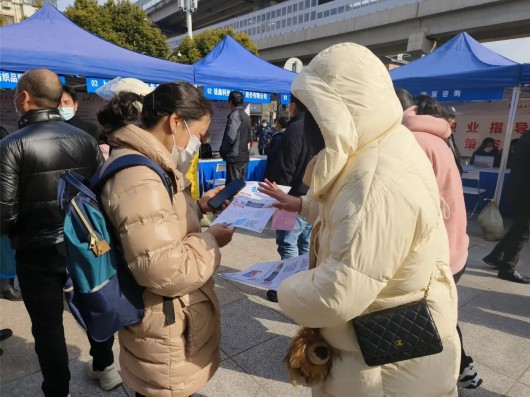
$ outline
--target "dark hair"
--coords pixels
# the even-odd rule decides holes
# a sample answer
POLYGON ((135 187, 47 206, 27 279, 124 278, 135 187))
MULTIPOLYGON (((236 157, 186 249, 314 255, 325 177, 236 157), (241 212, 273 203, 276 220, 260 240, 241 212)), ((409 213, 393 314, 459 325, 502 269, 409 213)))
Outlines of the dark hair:
POLYGON ((414 97, 413 96, 409 91, 403 88, 395 88, 395 92, 401 104, 403 110, 405 110, 415 105, 414 97))
POLYGON ((154 91, 144 97, 143 101, 142 120, 143 125, 147 128, 151 128, 159 122, 162 117, 176 114, 185 120, 198 120, 206 114, 213 115, 212 105, 195 86, 185 82, 161 83, 154 91))
POLYGON ((107 134, 128 124, 140 125, 140 119, 145 128, 150 128, 157 124, 162 117, 168 116, 174 113, 186 120, 196 120, 207 114, 213 114, 211 104, 196 87, 186 82, 162 83, 152 92, 144 97, 131 92, 122 92, 115 96, 103 109, 98 112, 98 120, 107 134))
POLYGON ((308 147, 309 154, 312 157, 319 153, 323 149, 325 148, 325 142, 321 130, 313 116, 301 101, 297 98, 291 93, 291 103, 295 103, 300 112, 303 112, 304 116, 304 135, 305 141, 308 147))
POLYGON ((16 91, 17 94, 23 91, 27 91, 32 97, 35 104, 41 108, 57 108, 60 103, 63 90, 61 82, 58 76, 54 73, 47 69, 33 69, 23 74, 18 81, 16 91))
POLYGON ((309 111, 305 110, 304 113, 304 133, 307 145, 309 150, 310 156, 316 156, 319 152, 325 148, 325 142, 321 130, 316 121, 312 115, 309 111))
POLYGON ((241 91, 231 91, 227 100, 235 106, 238 106, 242 104, 244 100, 244 99, 243 95, 241 91))
POLYGON ((278 124, 283 128, 286 128, 288 123, 288 119, 285 117, 283 116, 278 118, 277 123, 278 124))
POLYGON ((78 102, 77 95, 77 94, 74 88, 66 84, 62 86, 63 88, 63 93, 65 93, 71 97, 74 103, 77 102, 78 102))
POLYGON ((493 138, 487 137, 481 143, 477 151, 481 151, 489 144, 491 144, 495 149, 495 142, 493 138))
POLYGON ((305 107, 299 99, 291 93, 290 98, 290 103, 294 103, 299 111, 305 111, 302 109, 306 109, 305 107))
POLYGON ((436 100, 431 97, 427 95, 418 95, 413 99, 418 107, 417 114, 420 115, 431 115, 440 118, 444 118, 445 112, 441 106, 436 100))
POLYGON ((103 128, 103 133, 109 133, 128 124, 134 124, 138 125, 139 123, 141 113, 139 103, 141 104, 142 100, 142 96, 131 92, 120 92, 101 110, 96 114, 99 122, 103 128))
POLYGON ((444 118, 449 119, 454 119, 456 115, 456 109, 452 106, 444 106, 443 108, 444 118))

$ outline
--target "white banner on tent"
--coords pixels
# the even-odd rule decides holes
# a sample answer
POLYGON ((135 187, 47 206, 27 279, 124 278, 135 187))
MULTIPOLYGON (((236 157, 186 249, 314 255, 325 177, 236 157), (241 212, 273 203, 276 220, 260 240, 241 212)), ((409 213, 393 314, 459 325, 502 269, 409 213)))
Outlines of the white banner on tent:
MULTIPOLYGON (((213 110, 213 114, 210 125, 208 131, 211 140, 210 144, 213 151, 219 151, 224 133, 228 115, 232 112, 227 101, 211 101, 212 106, 213 110)), ((249 104, 244 103, 246 113, 249 114, 250 110, 249 104)))
MULTIPOLYGON (((491 102, 452 103, 457 112, 456 118, 455 139, 462 156, 470 157, 479 146, 484 139, 490 137, 494 139, 496 145, 500 148, 502 147, 505 135, 509 110, 509 101, 493 101, 491 102)), ((519 102, 513 130, 513 139, 520 138, 522 134, 530 128, 530 100, 522 98, 519 102)))

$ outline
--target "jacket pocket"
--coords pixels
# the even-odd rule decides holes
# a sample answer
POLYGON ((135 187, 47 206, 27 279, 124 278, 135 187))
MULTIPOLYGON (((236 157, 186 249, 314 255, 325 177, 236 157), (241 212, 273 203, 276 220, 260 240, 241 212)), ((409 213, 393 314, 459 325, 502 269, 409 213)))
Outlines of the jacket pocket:
POLYGON ((186 319, 186 327, 184 332, 185 344, 185 354, 187 358, 192 357, 200 351, 217 332, 218 323, 216 319, 215 311, 213 303, 205 296, 205 300, 198 301, 182 309, 186 319))

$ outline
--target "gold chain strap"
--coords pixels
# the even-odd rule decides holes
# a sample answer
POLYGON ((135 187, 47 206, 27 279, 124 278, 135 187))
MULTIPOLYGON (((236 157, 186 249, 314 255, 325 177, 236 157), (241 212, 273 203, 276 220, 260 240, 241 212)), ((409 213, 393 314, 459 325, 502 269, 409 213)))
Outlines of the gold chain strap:
POLYGON ((435 272, 437 270, 435 269, 432 273, 428 284, 424 294, 424 297, 425 301, 427 299, 430 288, 431 283, 435 272))

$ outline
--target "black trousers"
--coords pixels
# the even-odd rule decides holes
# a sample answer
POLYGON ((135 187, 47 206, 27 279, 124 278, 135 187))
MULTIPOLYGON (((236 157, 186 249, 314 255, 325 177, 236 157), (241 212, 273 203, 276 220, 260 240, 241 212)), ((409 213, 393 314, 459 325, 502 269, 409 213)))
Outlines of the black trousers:
MULTIPOLYGON (((457 332, 460 340, 461 346, 461 356, 460 369, 459 373, 462 373, 467 366, 472 362, 473 362, 472 357, 468 356, 464 350, 462 334, 458 324, 457 325, 457 332)), ((453 276, 455 284, 456 284, 464 273, 467 265, 467 263, 462 270, 455 274, 453 276)))
POLYGON ((248 166, 248 162, 242 163, 235 163, 227 162, 226 165, 227 178, 226 179, 226 184, 230 183, 232 180, 237 179, 241 179, 244 181, 246 181, 247 170, 248 166))
MULTIPOLYGON (((59 244, 53 246, 32 250, 25 249, 16 251, 17 274, 24 303, 30 317, 32 325, 32 331, 35 341, 35 349, 44 379, 42 387, 45 396, 66 397, 69 393, 70 372, 68 366, 68 358, 63 325, 63 313, 64 309, 63 296, 63 289, 66 279, 66 258, 64 244, 59 244)), ((93 341, 89 336, 91 346, 90 353, 93 358, 93 370, 101 370, 110 365, 114 362, 112 348, 114 337, 102 343, 93 341)))
POLYGON ((497 263, 504 269, 509 270, 515 270, 522 249, 528 241, 530 237, 530 212, 524 211, 529 213, 515 214, 513 223, 509 230, 499 243, 497 244, 489 255, 494 258, 497 263))

